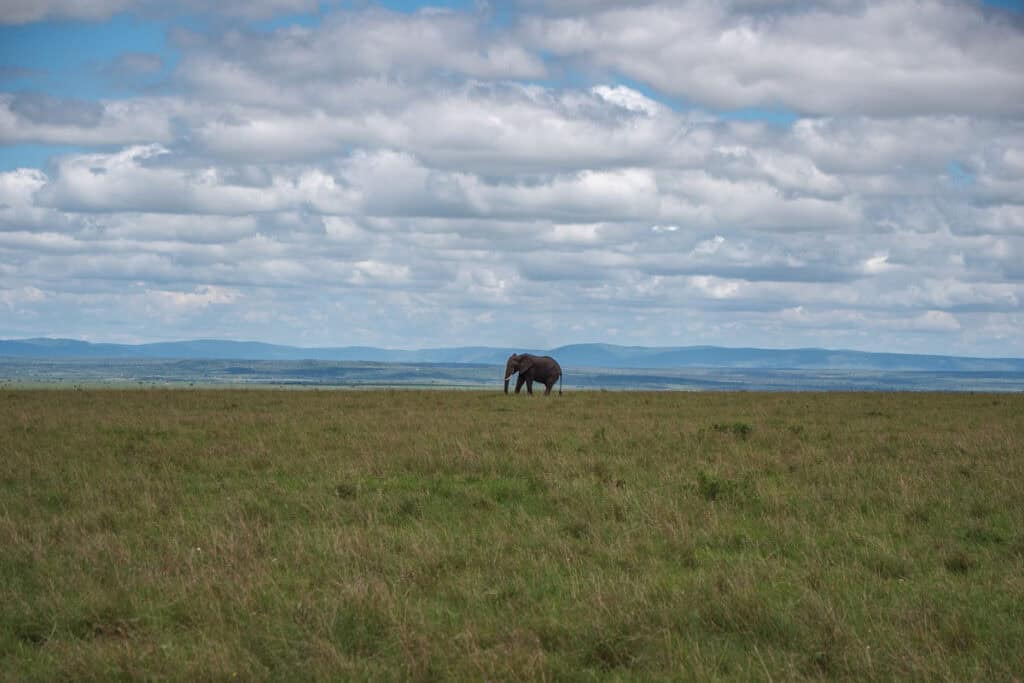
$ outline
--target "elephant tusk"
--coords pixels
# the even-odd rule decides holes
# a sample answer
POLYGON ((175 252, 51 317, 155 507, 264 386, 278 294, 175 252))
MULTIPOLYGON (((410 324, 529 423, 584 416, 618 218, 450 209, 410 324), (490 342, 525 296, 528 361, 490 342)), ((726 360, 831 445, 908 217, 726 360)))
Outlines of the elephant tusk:
POLYGON ((512 373, 511 373, 506 377, 504 381, 509 381, 511 377, 516 373, 514 372, 512 373))

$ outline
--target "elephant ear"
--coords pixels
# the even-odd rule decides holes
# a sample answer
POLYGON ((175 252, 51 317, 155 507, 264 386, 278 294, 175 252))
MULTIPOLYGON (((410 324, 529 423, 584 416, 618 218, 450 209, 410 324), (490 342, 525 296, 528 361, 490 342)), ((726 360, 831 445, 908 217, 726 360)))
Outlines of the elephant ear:
POLYGON ((534 362, 532 357, 526 356, 525 355, 520 357, 519 366, 519 372, 523 373, 527 371, 532 367, 534 362))

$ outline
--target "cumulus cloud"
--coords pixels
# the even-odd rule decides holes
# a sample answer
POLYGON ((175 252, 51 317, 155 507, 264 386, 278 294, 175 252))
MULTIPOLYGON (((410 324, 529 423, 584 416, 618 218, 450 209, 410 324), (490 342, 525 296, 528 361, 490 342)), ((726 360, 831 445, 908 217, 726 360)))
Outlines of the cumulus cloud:
POLYGON ((0 173, 0 205, 7 207, 32 205, 32 195, 47 183, 47 176, 42 171, 35 169, 23 168, 10 172, 0 173))
POLYGON ((39 302, 45 300, 46 294, 41 290, 32 286, 27 286, 16 289, 4 290, 0 290, 0 302, 9 309, 13 309, 22 304, 39 302))
POLYGON ((946 311, 934 310, 929 310, 909 320, 908 324, 911 329, 933 331, 952 331, 961 329, 960 323, 954 315, 946 311))
POLYGON ((537 55, 509 37, 486 33, 474 15, 438 10, 423 10, 409 15, 380 9, 361 11, 338 11, 327 16, 317 28, 293 26, 267 34, 231 30, 214 38, 193 34, 184 38, 194 43, 183 61, 179 76, 212 98, 259 102, 276 93, 293 92, 292 83, 304 83, 303 89, 329 87, 334 81, 388 74, 394 79, 413 79, 447 74, 484 79, 542 78, 547 73, 543 62, 537 55))
POLYGON ((0 15, 0 24, 23 24, 48 19, 93 20, 105 19, 136 4, 136 0, 11 0, 4 3, 4 10, 0 15))
POLYGON ((915 2, 900 0, 882 3, 703 3, 697 2, 643 3, 637 6, 595 4, 583 15, 551 18, 536 15, 524 21, 524 33, 533 43, 560 56, 590 60, 671 94, 722 108, 780 106, 815 114, 864 114, 903 115, 926 112, 1021 115, 1024 90, 1016 65, 1024 61, 1024 34, 1004 18, 987 14, 975 3, 915 2))
POLYGON ((231 304, 239 298, 239 293, 228 288, 206 285, 196 287, 193 291, 187 292, 159 290, 147 290, 146 293, 156 307, 166 312, 181 314, 215 305, 231 304))
POLYGON ((9 111, 21 118, 43 124, 94 127, 100 122, 103 112, 102 106, 94 102, 70 99, 60 99, 41 93, 21 93, 13 97, 8 104, 9 111))
POLYGON ((860 204, 856 196, 844 196, 833 200, 787 193, 777 185, 766 181, 736 179, 703 171, 686 171, 662 175, 662 185, 668 193, 664 202, 664 215, 675 220, 706 228, 724 225, 745 229, 800 230, 820 230, 826 228, 851 228, 863 221, 860 204))
POLYGON ((40 203, 65 210, 102 212, 119 211, 225 214, 244 214, 265 212, 290 208, 302 202, 312 202, 326 208, 345 203, 346 192, 332 177, 316 169, 306 169, 292 174, 271 176, 264 185, 248 183, 231 169, 208 165, 184 168, 163 162, 170 150, 160 145, 131 146, 113 154, 69 155, 58 160, 55 178, 39 194, 40 203))
MULTIPOLYGON (((131 10, 165 15, 169 10, 166 4, 158 0, 6 0, 0 19, 0 24, 22 24, 44 20, 62 20, 95 21, 108 19, 118 13, 131 10)), ((213 11, 227 16, 248 19, 261 19, 269 17, 278 12, 307 13, 318 11, 317 0, 223 0, 214 7, 201 0, 186 0, 180 4, 189 12, 195 14, 213 11)))
POLYGON ((54 97, 46 94, 26 93, 10 94, 0 93, 0 143, 41 143, 97 145, 168 142, 173 138, 172 118, 181 111, 180 101, 172 99, 140 99, 99 102, 54 97))

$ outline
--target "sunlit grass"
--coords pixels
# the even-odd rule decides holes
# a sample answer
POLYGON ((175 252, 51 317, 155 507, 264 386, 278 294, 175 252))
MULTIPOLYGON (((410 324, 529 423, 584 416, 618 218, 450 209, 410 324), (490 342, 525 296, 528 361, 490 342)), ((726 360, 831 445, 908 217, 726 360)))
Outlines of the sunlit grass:
POLYGON ((794 678, 1014 680, 1024 675, 1024 395, 573 393, 546 399, 478 392, 46 391, 0 393, 0 679, 215 678, 510 679, 794 678))

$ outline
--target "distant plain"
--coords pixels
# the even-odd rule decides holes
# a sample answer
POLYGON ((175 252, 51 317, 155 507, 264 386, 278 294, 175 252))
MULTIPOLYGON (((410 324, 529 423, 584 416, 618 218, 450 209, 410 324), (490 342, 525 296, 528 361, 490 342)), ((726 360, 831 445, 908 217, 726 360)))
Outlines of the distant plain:
MULTIPOLYGON (((111 358, 59 359, 22 358, 0 358, 0 386, 95 386, 138 387, 179 386, 330 388, 349 387, 459 388, 500 389, 503 366, 491 364, 300 360, 115 359, 111 358)), ((583 367, 563 365, 565 390, 685 390, 768 391, 953 391, 1024 392, 1024 371, 915 371, 876 369, 790 369, 711 367, 660 368, 656 369, 583 367)))

